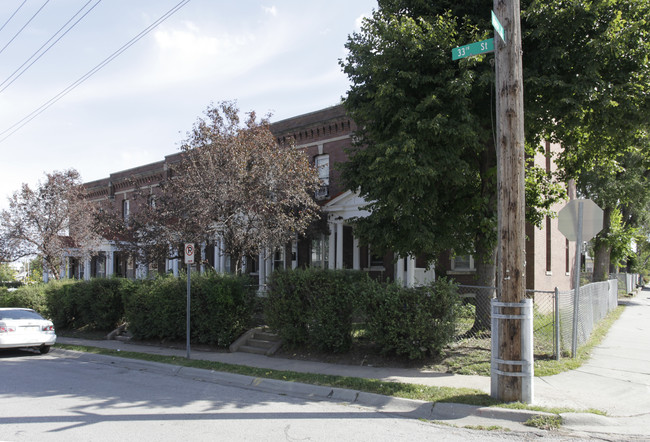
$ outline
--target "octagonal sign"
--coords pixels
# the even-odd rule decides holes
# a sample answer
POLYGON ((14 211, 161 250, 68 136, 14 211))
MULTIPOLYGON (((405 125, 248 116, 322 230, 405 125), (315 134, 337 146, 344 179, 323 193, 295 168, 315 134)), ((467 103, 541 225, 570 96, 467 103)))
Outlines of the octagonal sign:
POLYGON ((558 227, 560 231, 565 237, 571 241, 578 241, 578 224, 582 222, 582 236, 581 241, 588 241, 600 232, 603 227, 603 210, 590 199, 573 199, 558 213, 558 227), (579 207, 581 203, 583 207, 582 214, 582 220, 579 220, 579 207))

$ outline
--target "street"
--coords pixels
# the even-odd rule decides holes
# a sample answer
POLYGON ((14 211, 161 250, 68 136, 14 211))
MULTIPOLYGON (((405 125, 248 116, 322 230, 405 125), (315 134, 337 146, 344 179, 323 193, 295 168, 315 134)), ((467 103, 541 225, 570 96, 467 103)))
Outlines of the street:
POLYGON ((326 401, 317 401, 199 381, 138 369, 136 363, 131 367, 120 358, 79 359, 55 350, 44 357, 28 351, 0 351, 0 441, 38 440, 42 441, 187 440, 284 440, 293 441, 362 440, 383 441, 406 440, 520 440, 537 436, 493 431, 478 431, 438 425, 413 419, 403 418, 369 409, 326 401))

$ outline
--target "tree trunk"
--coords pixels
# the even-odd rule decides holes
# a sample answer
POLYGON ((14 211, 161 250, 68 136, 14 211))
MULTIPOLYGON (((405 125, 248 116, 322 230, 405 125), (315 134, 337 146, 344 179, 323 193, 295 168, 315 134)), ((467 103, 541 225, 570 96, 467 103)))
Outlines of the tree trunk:
POLYGON ((594 247, 594 260, 593 281, 595 282, 609 280, 610 260, 611 246, 606 239, 610 230, 611 218, 611 208, 604 208, 603 229, 596 237, 594 247))
POLYGON ((477 334, 489 331, 491 327, 491 300, 494 296, 494 289, 496 282, 496 269, 495 258, 496 248, 484 248, 477 246, 475 258, 476 266, 477 285, 485 288, 476 290, 476 307, 473 327, 466 333, 466 336, 473 336, 477 334))

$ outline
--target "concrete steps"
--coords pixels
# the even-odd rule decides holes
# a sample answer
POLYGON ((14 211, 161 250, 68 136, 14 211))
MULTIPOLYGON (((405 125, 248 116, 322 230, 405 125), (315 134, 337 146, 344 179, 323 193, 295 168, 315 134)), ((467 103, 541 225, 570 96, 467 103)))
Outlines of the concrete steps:
POLYGON ((230 352, 243 352, 271 356, 279 349, 282 344, 282 341, 279 336, 273 333, 267 327, 259 327, 248 331, 235 341, 230 347, 230 352))

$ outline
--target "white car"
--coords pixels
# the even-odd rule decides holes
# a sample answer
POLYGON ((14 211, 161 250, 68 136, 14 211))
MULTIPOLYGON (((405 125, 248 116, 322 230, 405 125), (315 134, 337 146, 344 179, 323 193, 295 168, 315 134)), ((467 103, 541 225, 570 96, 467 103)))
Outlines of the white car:
POLYGON ((20 308, 0 308, 0 348, 13 348, 30 347, 37 348, 41 354, 45 354, 49 352, 50 348, 56 342, 56 336, 53 324, 51 321, 45 319, 32 309, 20 308))

